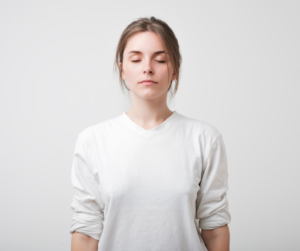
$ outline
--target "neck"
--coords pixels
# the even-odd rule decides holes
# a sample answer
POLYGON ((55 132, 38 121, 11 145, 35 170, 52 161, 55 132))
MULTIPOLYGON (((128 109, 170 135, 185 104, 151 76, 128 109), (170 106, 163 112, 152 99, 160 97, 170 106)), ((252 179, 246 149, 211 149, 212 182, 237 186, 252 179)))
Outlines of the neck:
POLYGON ((131 94, 131 106, 129 110, 126 114, 131 120, 145 128, 150 128, 162 123, 164 121, 170 116, 174 113, 168 108, 167 103, 167 93, 156 98, 150 99, 141 98, 132 93, 131 94))

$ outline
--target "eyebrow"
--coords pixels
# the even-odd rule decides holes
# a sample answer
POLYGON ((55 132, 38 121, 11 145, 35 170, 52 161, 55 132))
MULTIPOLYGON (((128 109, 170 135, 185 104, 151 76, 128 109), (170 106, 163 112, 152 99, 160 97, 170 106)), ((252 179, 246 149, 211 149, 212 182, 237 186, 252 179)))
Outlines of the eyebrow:
MULTIPOLYGON (((143 52, 134 50, 132 52, 131 50, 128 54, 132 53, 139 54, 143 54, 141 53, 143 52)), ((164 53, 167 54, 169 54, 164 51, 158 51, 153 53, 156 55, 164 53)))

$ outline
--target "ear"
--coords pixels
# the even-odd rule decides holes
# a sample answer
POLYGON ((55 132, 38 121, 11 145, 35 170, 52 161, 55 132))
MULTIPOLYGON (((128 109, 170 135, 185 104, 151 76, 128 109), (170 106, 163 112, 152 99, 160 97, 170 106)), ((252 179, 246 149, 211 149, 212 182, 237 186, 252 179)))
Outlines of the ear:
POLYGON ((120 61, 119 63, 119 67, 121 74, 123 80, 125 80, 125 75, 124 71, 122 67, 122 63, 120 61))
POLYGON ((172 78, 170 79, 175 80, 176 78, 175 70, 172 75, 172 78))

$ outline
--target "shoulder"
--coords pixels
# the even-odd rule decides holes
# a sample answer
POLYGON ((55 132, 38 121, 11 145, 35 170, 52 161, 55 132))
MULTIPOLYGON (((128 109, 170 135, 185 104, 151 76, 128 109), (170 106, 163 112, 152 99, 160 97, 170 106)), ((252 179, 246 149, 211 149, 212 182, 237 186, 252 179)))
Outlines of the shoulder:
POLYGON ((114 131, 119 126, 120 116, 112 118, 111 118, 86 127, 79 132, 77 136, 77 141, 83 143, 84 145, 88 145, 92 143, 95 139, 99 139, 107 136, 114 131))
POLYGON ((213 150, 219 148, 219 147, 224 148, 224 144, 222 135, 219 129, 215 126, 208 122, 202 120, 191 118, 181 115, 182 126, 185 130, 185 134, 187 134, 200 146, 202 153, 203 162, 203 166, 204 166, 213 150))
POLYGON ((217 127, 208 122, 202 120, 189 117, 179 114, 180 116, 180 120, 185 130, 190 133, 194 137, 202 138, 206 143, 209 143, 209 141, 212 145, 220 136, 221 138, 221 133, 217 127))

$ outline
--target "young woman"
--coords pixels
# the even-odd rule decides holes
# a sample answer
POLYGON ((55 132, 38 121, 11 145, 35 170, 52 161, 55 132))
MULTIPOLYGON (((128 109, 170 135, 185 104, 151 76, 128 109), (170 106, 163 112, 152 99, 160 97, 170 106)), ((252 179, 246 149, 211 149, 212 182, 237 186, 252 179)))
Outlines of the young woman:
POLYGON ((141 18, 127 26, 120 38, 115 60, 119 70, 121 85, 130 91, 131 99, 131 106, 128 112, 124 112, 119 116, 88 127, 79 133, 75 147, 72 171, 72 182, 75 192, 71 206, 74 212, 71 229, 72 237, 72 251, 229 251, 229 230, 227 225, 230 221, 227 196, 228 184, 227 161, 225 147, 222 136, 215 127, 205 122, 190 118, 168 108, 167 103, 167 95, 175 81, 175 93, 178 89, 181 58, 178 42, 171 28, 162 20, 151 18, 141 18))

